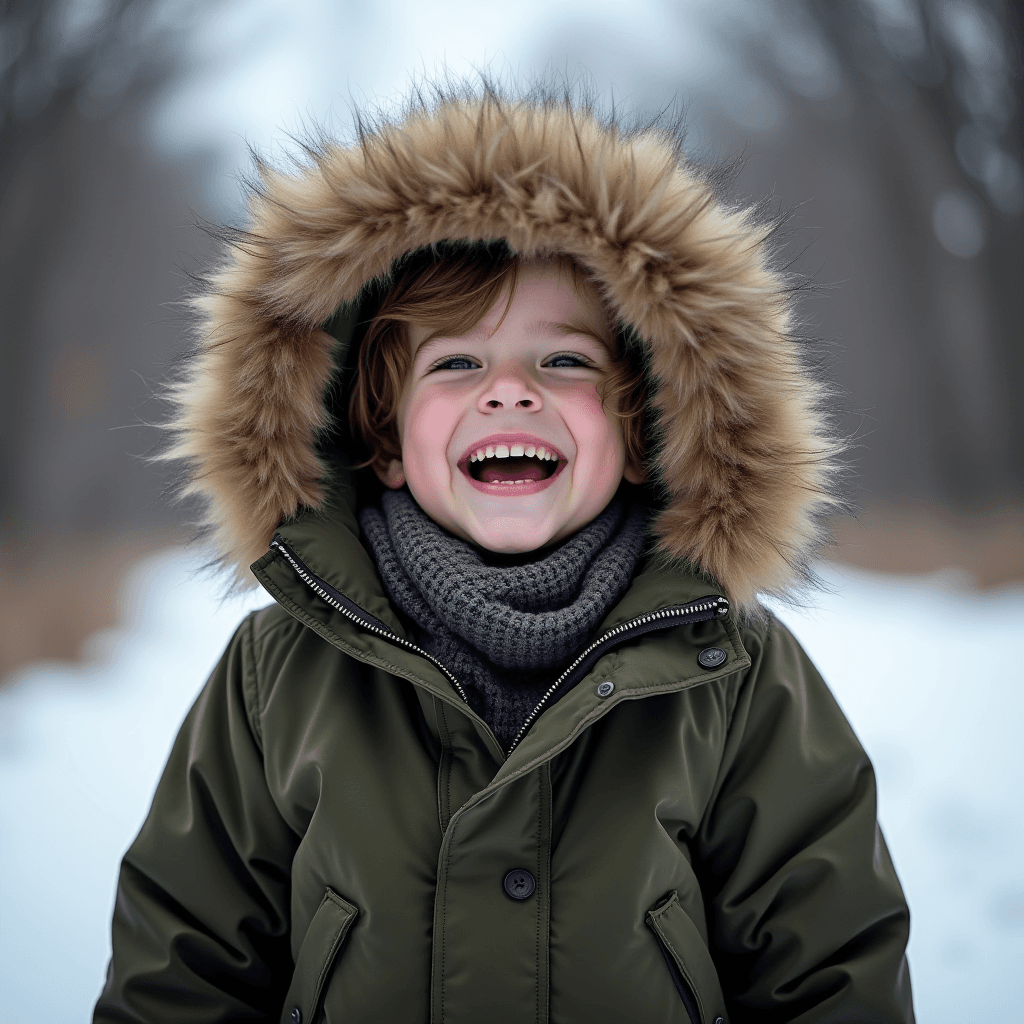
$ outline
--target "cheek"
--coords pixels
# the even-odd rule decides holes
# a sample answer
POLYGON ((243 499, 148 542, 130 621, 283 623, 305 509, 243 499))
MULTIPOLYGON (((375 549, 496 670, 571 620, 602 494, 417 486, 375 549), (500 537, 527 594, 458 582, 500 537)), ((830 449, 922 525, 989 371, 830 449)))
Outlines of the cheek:
POLYGON ((578 454, 581 462, 586 462, 592 471, 602 471, 607 467, 609 473, 618 472, 621 476, 624 451, 620 421, 609 413, 596 387, 589 385, 565 395, 562 405, 564 418, 578 446, 578 454))
POLYGON ((436 481, 438 474, 437 460, 447 461, 447 449, 458 418, 452 403, 438 395, 412 396, 404 412, 402 435, 402 460, 407 474, 427 471, 436 481))

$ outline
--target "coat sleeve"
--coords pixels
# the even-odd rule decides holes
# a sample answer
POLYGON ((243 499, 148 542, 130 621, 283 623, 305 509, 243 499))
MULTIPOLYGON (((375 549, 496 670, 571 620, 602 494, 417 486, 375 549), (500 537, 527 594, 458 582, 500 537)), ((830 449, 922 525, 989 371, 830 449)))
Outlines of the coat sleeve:
POLYGON ((198 1024, 217 1021, 268 1021, 278 1017, 292 969, 289 941, 289 878, 296 839, 280 816, 266 784, 259 740, 252 619, 243 622, 184 722, 174 744, 148 816, 121 865, 112 926, 113 951, 105 986, 95 1010, 95 1023, 198 1024))
POLYGON ((739 689, 713 797, 698 835, 698 850, 712 948, 734 1024, 749 1022, 856 1022, 866 1024, 914 1021, 906 952, 910 914, 877 822, 875 780, 872 765, 823 680, 794 637, 775 620, 766 635, 752 632, 744 636, 753 664, 739 689))

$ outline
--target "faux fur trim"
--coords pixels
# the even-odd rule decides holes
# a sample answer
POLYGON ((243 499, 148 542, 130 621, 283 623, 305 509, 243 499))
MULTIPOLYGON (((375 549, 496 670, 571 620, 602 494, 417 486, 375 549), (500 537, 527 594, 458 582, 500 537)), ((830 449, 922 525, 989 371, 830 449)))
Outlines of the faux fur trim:
POLYGON ((803 366, 791 332, 790 285, 770 264, 771 225, 718 201, 707 178, 687 164, 675 134, 655 127, 629 132, 568 101, 501 100, 489 92, 482 97, 448 96, 361 132, 354 146, 322 143, 309 150, 309 162, 287 173, 260 163, 249 201, 249 227, 234 238, 228 257, 197 302, 203 325, 201 345, 186 378, 176 388, 175 444, 168 457, 188 460, 192 474, 184 493, 202 496, 220 554, 246 576, 283 519, 324 499, 313 439, 325 420, 322 398, 331 369, 332 340, 318 326, 404 252, 442 240, 504 238, 521 254, 566 253, 588 269, 611 305, 648 345, 661 440, 650 467, 666 490, 666 507, 654 526, 663 555, 687 560, 719 580, 735 603, 752 608, 757 591, 783 594, 805 578, 807 562, 820 540, 821 516, 830 509, 836 449, 823 421, 821 388, 803 366))

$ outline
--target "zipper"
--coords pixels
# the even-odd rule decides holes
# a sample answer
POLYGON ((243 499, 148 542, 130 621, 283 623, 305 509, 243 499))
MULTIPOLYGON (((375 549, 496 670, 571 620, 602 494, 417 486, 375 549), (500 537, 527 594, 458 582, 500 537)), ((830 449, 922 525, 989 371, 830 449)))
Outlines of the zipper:
POLYGON ((464 689, 453 674, 436 658, 418 646, 397 635, 383 623, 367 613, 307 568, 276 534, 271 543, 271 548, 279 551, 297 574, 323 601, 367 631, 382 637, 392 643, 421 655, 437 667, 449 680, 464 702, 469 703, 464 689))
MULTIPOLYGON (((721 595, 711 595, 683 605, 667 608, 639 616, 608 631, 582 651, 549 688, 523 722, 507 753, 511 754, 536 719, 555 696, 567 691, 585 674, 603 653, 603 648, 612 643, 618 644, 650 632, 723 617, 729 612, 729 601, 721 595)), ((390 642, 420 655, 436 666, 451 683, 464 702, 469 703, 465 690, 456 678, 442 662, 418 646, 394 633, 382 622, 369 614, 307 568, 279 537, 275 534, 270 547, 279 551, 302 581, 326 603, 365 630, 390 642)))
POLYGON ((663 609, 637 617, 610 630, 592 643, 575 659, 544 694, 538 703, 526 718, 511 745, 509 753, 517 746, 532 724, 557 693, 567 691, 581 678, 604 653, 601 648, 613 642, 618 644, 649 632, 724 617, 730 611, 727 598, 717 595, 711 595, 681 606, 663 609))

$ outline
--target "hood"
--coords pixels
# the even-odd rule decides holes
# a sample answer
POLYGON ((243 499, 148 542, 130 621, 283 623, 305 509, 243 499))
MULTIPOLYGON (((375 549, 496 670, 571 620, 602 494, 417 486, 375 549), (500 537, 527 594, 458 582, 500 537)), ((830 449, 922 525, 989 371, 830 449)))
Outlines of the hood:
POLYGON ((307 150, 309 160, 285 172, 258 161, 244 229, 228 234, 225 258, 195 302, 200 318, 200 343, 184 377, 173 387, 175 443, 167 455, 190 465, 184 493, 203 498, 206 522, 222 558, 251 581, 247 566, 264 554, 278 524, 302 510, 324 505, 328 472, 316 442, 329 420, 324 398, 334 367, 335 340, 322 326, 405 252, 441 241, 503 239, 521 255, 567 254, 587 270, 609 304, 646 345, 658 437, 647 466, 664 497, 652 527, 663 559, 684 561, 715 578, 739 606, 753 607, 757 591, 782 595, 807 578, 807 565, 822 536, 821 518, 836 505, 830 493, 837 449, 821 411, 823 389, 803 363, 789 307, 793 284, 771 265, 773 224, 718 199, 709 175, 688 163, 676 132, 660 127, 629 130, 569 101, 503 99, 489 94, 441 98, 371 127, 359 122, 358 139, 351 146, 322 141, 307 150))

